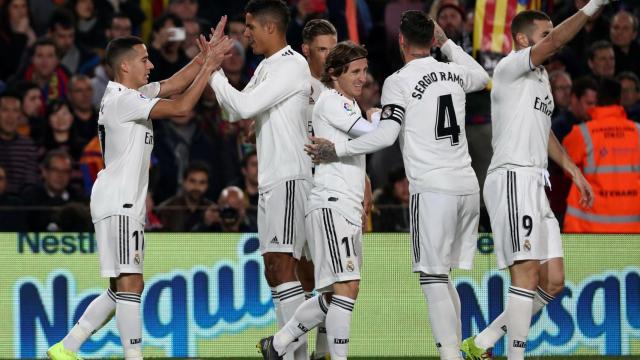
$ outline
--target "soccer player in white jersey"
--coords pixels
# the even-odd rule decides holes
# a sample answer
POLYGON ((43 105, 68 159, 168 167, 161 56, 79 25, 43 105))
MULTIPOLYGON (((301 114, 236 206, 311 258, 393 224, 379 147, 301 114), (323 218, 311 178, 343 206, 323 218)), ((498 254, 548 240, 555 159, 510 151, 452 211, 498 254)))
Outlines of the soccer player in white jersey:
MULTIPOLYGON (((314 186, 311 192, 306 214, 307 238, 310 244, 315 270, 316 287, 320 294, 306 301, 300 306, 291 320, 275 335, 261 340, 259 344, 264 358, 268 360, 281 359, 294 339, 299 337, 326 320, 327 334, 331 360, 347 359, 351 314, 358 294, 362 256, 362 216, 365 185, 365 156, 345 156, 338 162, 318 165, 314 177, 314 186)), ((322 81, 329 89, 321 93, 313 111, 313 128, 317 135, 338 142, 356 138, 375 129, 379 121, 368 121, 362 118, 355 97, 361 94, 368 68, 365 48, 350 42, 341 42, 331 51, 326 60, 322 81)))
POLYGON ((464 127, 466 93, 484 89, 490 77, 479 64, 462 49, 446 37, 441 28, 421 11, 407 11, 401 17, 399 44, 405 63, 404 67, 386 79, 382 92, 382 116, 378 129, 355 140, 330 143, 323 139, 315 139, 316 143, 308 147, 316 162, 373 152, 393 144, 399 134, 404 163, 410 185, 410 213, 413 271, 419 273, 419 280, 428 304, 431 327, 441 359, 461 359, 460 299, 449 277, 450 268, 471 269, 476 248, 477 229, 479 218, 479 185, 471 164, 464 127), (440 63, 429 55, 434 36, 437 45, 453 63, 440 63))
POLYGON ((215 69, 219 68, 232 43, 228 38, 222 38, 225 19, 219 23, 210 43, 206 43, 201 37, 199 44, 202 51, 197 58, 169 79, 148 84, 148 76, 153 67, 148 58, 147 50, 142 40, 136 37, 123 37, 112 40, 106 48, 106 62, 114 69, 115 79, 109 83, 101 102, 98 124, 98 130, 105 167, 100 171, 92 190, 90 209, 95 228, 102 276, 110 278, 110 287, 91 302, 78 322, 62 341, 52 346, 47 353, 52 360, 67 360, 78 359, 77 351, 90 335, 99 329, 115 314, 125 359, 142 359, 142 333, 140 313, 140 296, 143 290, 144 236, 145 202, 147 193, 150 156, 153 146, 153 131, 151 119, 162 119, 184 115, 193 108, 207 85, 208 79, 215 69), (160 99, 175 94, 180 94, 173 100, 160 99))
MULTIPOLYGON (((302 45, 302 52, 308 63, 311 75, 311 91, 309 99, 308 113, 307 117, 308 125, 308 133, 313 136, 312 115, 314 106, 320 95, 327 87, 320 81, 327 55, 337 45, 337 32, 334 26, 328 21, 324 19, 313 19, 306 23, 302 33, 303 44, 302 45)), ((315 286, 314 279, 314 269, 307 242, 305 246, 302 256, 298 262, 296 272, 299 279, 305 292, 305 298, 308 299, 312 297, 315 286)), ((315 351, 311 355, 311 359, 324 359, 328 351, 328 346, 326 336, 326 328, 324 322, 317 327, 315 351)))
MULTIPOLYGON (((265 275, 272 292, 278 323, 281 327, 289 320, 297 308, 304 300, 304 292, 295 272, 296 263, 300 256, 305 242, 304 223, 304 211, 308 195, 312 185, 311 161, 304 151, 304 146, 308 141, 306 116, 310 92, 310 71, 304 57, 290 48, 286 41, 286 32, 290 18, 289 10, 286 4, 279 0, 251 0, 245 7, 246 36, 254 52, 265 56, 247 85, 241 92, 231 87, 222 70, 215 72, 211 78, 210 83, 220 104, 230 114, 229 121, 251 118, 255 119, 258 166, 259 197, 258 204, 258 232, 265 268, 265 275)), ((308 359, 305 336, 298 341, 305 344, 295 351, 294 359, 308 359)))
POLYGON ((593 201, 592 189, 551 131, 551 117, 554 107, 548 76, 542 64, 575 36, 585 24, 607 4, 609 0, 591 0, 582 9, 555 28, 546 14, 536 11, 524 11, 514 17, 511 27, 515 50, 500 61, 494 71, 491 99, 493 136, 492 141, 493 155, 484 189, 484 195, 492 226, 497 262, 500 268, 509 268, 511 282, 505 311, 477 336, 464 340, 462 348, 470 359, 482 359, 491 357, 489 349, 507 332, 508 336, 508 359, 523 359, 532 315, 538 312, 564 288, 563 254, 559 225, 551 210, 544 189, 548 182, 547 159, 551 158, 571 176, 581 195, 581 206, 590 207, 593 201))

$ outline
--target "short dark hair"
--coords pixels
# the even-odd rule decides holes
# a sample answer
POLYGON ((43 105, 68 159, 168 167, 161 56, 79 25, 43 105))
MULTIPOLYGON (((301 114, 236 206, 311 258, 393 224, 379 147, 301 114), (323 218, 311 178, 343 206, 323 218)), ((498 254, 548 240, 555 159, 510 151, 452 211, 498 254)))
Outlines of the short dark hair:
POLYGON ((613 49, 613 44, 606 40, 599 40, 594 42, 589 46, 588 53, 588 58, 589 60, 593 60, 596 54, 596 52, 605 49, 613 49))
POLYGON ((49 102, 46 107, 46 113, 48 117, 49 117, 58 111, 63 107, 66 106, 71 112, 71 107, 67 100, 57 99, 56 99, 49 102))
POLYGON ((54 48, 54 52, 59 59, 60 55, 59 50, 53 41, 53 40, 47 37, 42 37, 38 39, 37 39, 33 45, 32 48, 32 54, 35 54, 37 48, 40 47, 46 46, 50 46, 54 48))
POLYGON ((210 179, 210 171, 209 166, 205 163, 201 161, 194 161, 190 163, 189 164, 183 173, 183 179, 187 179, 190 174, 197 172, 202 172, 206 173, 208 179, 209 177, 210 179))
POLYGON ((586 94, 587 90, 591 90, 598 93, 598 84, 596 80, 590 76, 585 76, 575 80, 572 85, 571 94, 579 98, 580 98, 586 94))
POLYGON ((522 33, 530 35, 535 21, 551 21, 548 15, 543 12, 535 10, 526 10, 517 14, 513 19, 511 25, 511 34, 513 39, 515 40, 517 34, 522 33))
POLYGON ((621 91, 622 93, 621 84, 617 81, 612 79, 604 78, 599 82, 598 90, 598 94, 597 105, 601 106, 620 105, 621 97, 621 91))
POLYGON ((256 150, 252 150, 245 154, 241 161, 241 167, 243 168, 247 167, 250 157, 257 156, 257 152, 256 150))
POLYGON ((0 93, 0 101, 6 98, 9 99, 14 99, 19 101, 21 105, 22 102, 21 97, 16 93, 12 91, 6 91, 8 92, 0 93))
POLYGON ((316 37, 324 35, 330 35, 337 36, 337 32, 334 26, 328 21, 324 19, 314 19, 307 22, 304 28, 302 33, 303 43, 308 44, 312 42, 316 37))
POLYGON ((322 75, 321 80, 324 84, 333 89, 333 83, 332 76, 337 77, 344 73, 348 69, 349 65, 352 61, 366 57, 368 53, 366 49, 362 46, 349 41, 342 41, 335 46, 329 53, 327 56, 322 75))
POLYGON ((291 17, 288 6, 282 0, 252 0, 245 6, 245 14, 250 12, 253 16, 260 17, 258 16, 268 15, 272 17, 276 20, 277 26, 280 32, 284 34, 286 33, 291 17))
POLYGON ((619 82, 623 80, 628 80, 633 81, 635 85, 636 91, 640 91, 640 78, 634 73, 630 71, 625 71, 618 74, 615 79, 619 82))
POLYGON ((434 21, 428 15, 421 11, 413 10, 403 12, 400 23, 400 32, 408 43, 417 46, 430 47, 434 34, 434 21))
POLYGON ((168 20, 172 21, 175 27, 181 27, 183 26, 183 22, 178 16, 173 13, 166 12, 159 17, 154 20, 152 25, 152 29, 154 33, 160 30, 168 20))
POLYGON ((42 162, 42 167, 48 170, 51 166, 52 160, 59 157, 67 159, 73 164, 73 159, 71 155, 65 150, 60 148, 56 148, 58 149, 53 149, 47 152, 42 162))
POLYGON ((107 64, 115 71, 116 71, 118 63, 121 61, 122 56, 131 51, 135 45, 144 44, 144 43, 139 37, 131 36, 126 36, 111 40, 107 45, 105 59, 107 64))
POLYGON ((48 28, 50 31, 54 31, 57 25, 58 26, 64 29, 75 29, 75 19, 73 14, 70 10, 63 8, 57 8, 52 14, 49 21, 48 28))
POLYGON ((13 86, 9 89, 22 99, 26 96, 28 92, 35 89, 36 90, 40 91, 40 88, 35 82, 23 80, 13 84, 13 86))
POLYGON ((108 24, 109 24, 109 27, 113 26, 113 21, 118 18, 127 19, 130 21, 132 21, 130 16, 125 13, 121 12, 117 12, 113 14, 110 16, 108 24))

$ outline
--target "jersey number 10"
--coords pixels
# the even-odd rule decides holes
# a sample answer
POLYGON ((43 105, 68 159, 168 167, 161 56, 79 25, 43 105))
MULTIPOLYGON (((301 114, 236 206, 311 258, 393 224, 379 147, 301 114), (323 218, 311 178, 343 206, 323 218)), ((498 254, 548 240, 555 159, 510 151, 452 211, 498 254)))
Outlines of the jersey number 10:
POLYGON ((443 95, 438 98, 438 106, 436 128, 436 139, 439 140, 450 138, 451 146, 459 145, 460 127, 457 123, 456 115, 451 94, 447 95, 443 95), (447 118, 449 119, 448 124, 447 128, 447 118))

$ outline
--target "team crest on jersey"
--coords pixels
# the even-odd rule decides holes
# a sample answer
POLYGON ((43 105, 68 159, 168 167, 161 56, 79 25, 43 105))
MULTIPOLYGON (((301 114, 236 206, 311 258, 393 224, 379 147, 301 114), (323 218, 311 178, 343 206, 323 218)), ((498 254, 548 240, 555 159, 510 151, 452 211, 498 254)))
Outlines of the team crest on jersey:
POLYGON ((524 248, 526 251, 530 251, 531 249, 531 244, 529 240, 530 239, 525 239, 524 246, 524 248))
POLYGON ((355 268, 353 262, 350 260, 349 260, 346 265, 346 267, 347 271, 352 272, 356 269, 355 268))
POLYGON ((355 112, 352 104, 348 103, 345 102, 343 108, 344 106, 345 111, 350 115, 353 115, 355 112))
POLYGON ((134 263, 137 265, 141 264, 140 263, 140 257, 138 253, 136 253, 134 259, 134 263))
POLYGON ((386 107, 385 107, 381 115, 381 119, 385 119, 390 118, 393 112, 393 111, 392 107, 388 106, 386 107))

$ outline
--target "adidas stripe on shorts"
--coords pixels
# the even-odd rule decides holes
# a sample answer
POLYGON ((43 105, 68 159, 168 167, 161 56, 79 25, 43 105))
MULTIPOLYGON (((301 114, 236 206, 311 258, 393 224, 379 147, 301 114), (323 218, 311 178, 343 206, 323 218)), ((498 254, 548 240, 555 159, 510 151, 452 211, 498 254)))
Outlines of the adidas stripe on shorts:
POLYGON ((550 207, 544 188, 544 180, 540 173, 526 168, 521 169, 509 170, 500 169, 495 170, 488 174, 484 187, 484 199, 489 214, 494 238, 494 248, 499 268, 505 268, 512 265, 515 261, 528 260, 546 260, 563 256, 563 252, 559 224, 550 207))
POLYGON ((361 225, 353 224, 338 212, 329 208, 319 208, 308 213, 306 217, 307 237, 313 260, 316 289, 320 292, 332 291, 333 283, 360 279, 360 270, 362 263, 362 230, 361 225))
POLYGON ((258 203, 258 231, 261 253, 273 252, 292 253, 295 258, 300 259, 305 243, 305 211, 308 195, 313 184, 309 181, 300 179, 286 181, 267 191, 260 193, 258 203))
POLYGON ((143 273, 144 253, 144 225, 129 216, 121 215, 114 215, 101 220, 94 224, 100 262, 101 274, 102 277, 117 277, 121 274, 125 273, 143 273))

